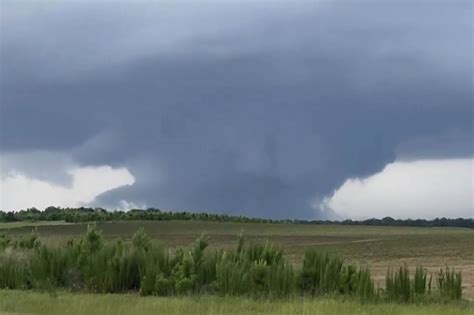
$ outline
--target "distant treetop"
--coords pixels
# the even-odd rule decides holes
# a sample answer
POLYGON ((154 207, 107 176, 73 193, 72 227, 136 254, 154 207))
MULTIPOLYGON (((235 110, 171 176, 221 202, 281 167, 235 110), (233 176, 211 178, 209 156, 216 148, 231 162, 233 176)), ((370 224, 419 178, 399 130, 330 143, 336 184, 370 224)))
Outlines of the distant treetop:
POLYGON ((62 208, 50 206, 43 211, 34 208, 13 212, 6 212, 0 211, 0 222, 33 221, 64 221, 73 223, 103 221, 133 221, 135 220, 152 221, 186 220, 203 221, 226 222, 251 223, 272 223, 277 224, 281 223, 322 225, 326 224, 357 225, 382 226, 401 226, 424 227, 451 227, 474 228, 474 219, 470 218, 459 218, 455 219, 441 218, 437 218, 432 220, 420 219, 407 219, 403 220, 386 217, 379 219, 374 218, 366 220, 356 221, 350 220, 303 220, 293 219, 277 220, 262 218, 258 218, 203 212, 181 211, 163 211, 157 208, 139 209, 134 209, 127 211, 108 211, 102 208, 89 208, 85 207, 75 208, 62 208))

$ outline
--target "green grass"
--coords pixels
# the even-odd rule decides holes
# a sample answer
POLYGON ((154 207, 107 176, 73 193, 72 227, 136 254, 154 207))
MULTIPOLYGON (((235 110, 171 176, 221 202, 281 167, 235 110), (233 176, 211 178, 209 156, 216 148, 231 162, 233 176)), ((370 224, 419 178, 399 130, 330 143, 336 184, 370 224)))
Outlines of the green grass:
POLYGON ((322 314, 327 315, 354 314, 393 315, 397 314, 423 315, 440 315, 471 314, 474 310, 472 303, 460 303, 429 305, 371 304, 361 304, 357 302, 335 298, 321 298, 317 299, 305 298, 297 298, 290 300, 259 300, 243 298, 206 296, 198 297, 141 297, 135 294, 121 294, 117 295, 105 294, 83 294, 60 292, 54 294, 22 291, 0 291, 0 314, 71 314, 103 315, 138 314, 142 315, 153 314, 194 314, 198 315, 205 314, 211 315, 218 314, 237 314, 241 315, 250 314, 287 314, 312 315, 322 314))

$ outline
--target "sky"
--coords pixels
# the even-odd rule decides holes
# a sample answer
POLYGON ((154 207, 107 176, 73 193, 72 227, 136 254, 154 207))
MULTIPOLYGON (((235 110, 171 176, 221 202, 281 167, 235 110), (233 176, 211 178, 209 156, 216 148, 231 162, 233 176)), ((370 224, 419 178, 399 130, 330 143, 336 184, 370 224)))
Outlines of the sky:
POLYGON ((331 219, 358 219, 391 216, 395 218, 474 217, 473 4, 463 0, 409 0, 183 1, 53 1, 1 0, 0 11, 0 209, 5 211, 52 206, 73 207, 86 206, 120 210, 152 207, 170 210, 204 211, 270 218, 331 219))

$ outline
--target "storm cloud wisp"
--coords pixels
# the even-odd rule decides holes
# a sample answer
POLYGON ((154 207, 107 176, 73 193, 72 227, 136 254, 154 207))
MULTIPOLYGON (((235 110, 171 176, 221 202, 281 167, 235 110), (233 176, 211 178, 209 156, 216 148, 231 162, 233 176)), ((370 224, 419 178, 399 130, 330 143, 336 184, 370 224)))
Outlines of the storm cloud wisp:
MULTIPOLYGON (((353 209, 365 216, 381 217, 392 212, 390 194, 385 201, 354 203, 354 195, 366 196, 382 179, 384 183, 407 171, 403 161, 434 161, 437 169, 450 170, 449 160, 469 160, 473 158, 472 5, 471 1, 279 1, 272 3, 265 1, 206 1, 195 4, 183 1, 159 1, 151 3, 67 1, 1 1, 0 136, 0 155, 3 191, 14 182, 24 188, 27 180, 41 191, 42 187, 68 189, 66 203, 116 208, 131 205, 145 205, 167 209, 205 210, 277 218, 324 218, 336 215, 359 216, 353 209), (123 177, 95 191, 93 198, 71 189, 71 168, 100 170, 105 165, 112 172, 123 170, 123 177), (367 178, 367 185, 357 184, 357 178, 367 178), (341 207, 349 202, 358 207, 341 207)), ((415 202, 420 216, 451 216, 452 210, 428 209, 436 189, 429 189, 415 202)), ((455 213, 472 217, 472 203, 455 213)), ((26 193, 27 205, 44 200, 26 193)), ((460 174, 451 181, 464 183, 465 176, 460 174)), ((413 170, 422 179, 431 175, 413 170)), ((10 208, 12 203, 1 202, 0 208, 10 208)), ((462 185, 459 193, 470 190, 462 185)))

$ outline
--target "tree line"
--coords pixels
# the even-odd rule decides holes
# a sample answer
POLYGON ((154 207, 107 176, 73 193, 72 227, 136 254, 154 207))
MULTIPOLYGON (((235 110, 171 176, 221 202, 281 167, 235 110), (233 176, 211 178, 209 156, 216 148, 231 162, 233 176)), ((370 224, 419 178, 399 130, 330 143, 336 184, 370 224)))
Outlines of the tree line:
POLYGON ((156 208, 140 209, 135 209, 127 211, 108 211, 102 208, 90 208, 86 207, 74 208, 63 208, 50 206, 43 211, 34 208, 30 208, 25 210, 5 212, 0 210, 0 222, 37 221, 63 221, 75 223, 111 221, 133 221, 137 220, 146 221, 192 220, 201 221, 225 222, 248 223, 272 223, 276 224, 280 223, 301 224, 326 225, 332 224, 351 225, 386 226, 434 227, 451 227, 474 228, 474 218, 459 218, 455 219, 443 218, 436 218, 432 220, 420 219, 395 219, 390 217, 386 217, 381 219, 373 218, 365 220, 305 220, 293 219, 277 220, 265 218, 260 218, 203 212, 181 211, 165 211, 156 208))

